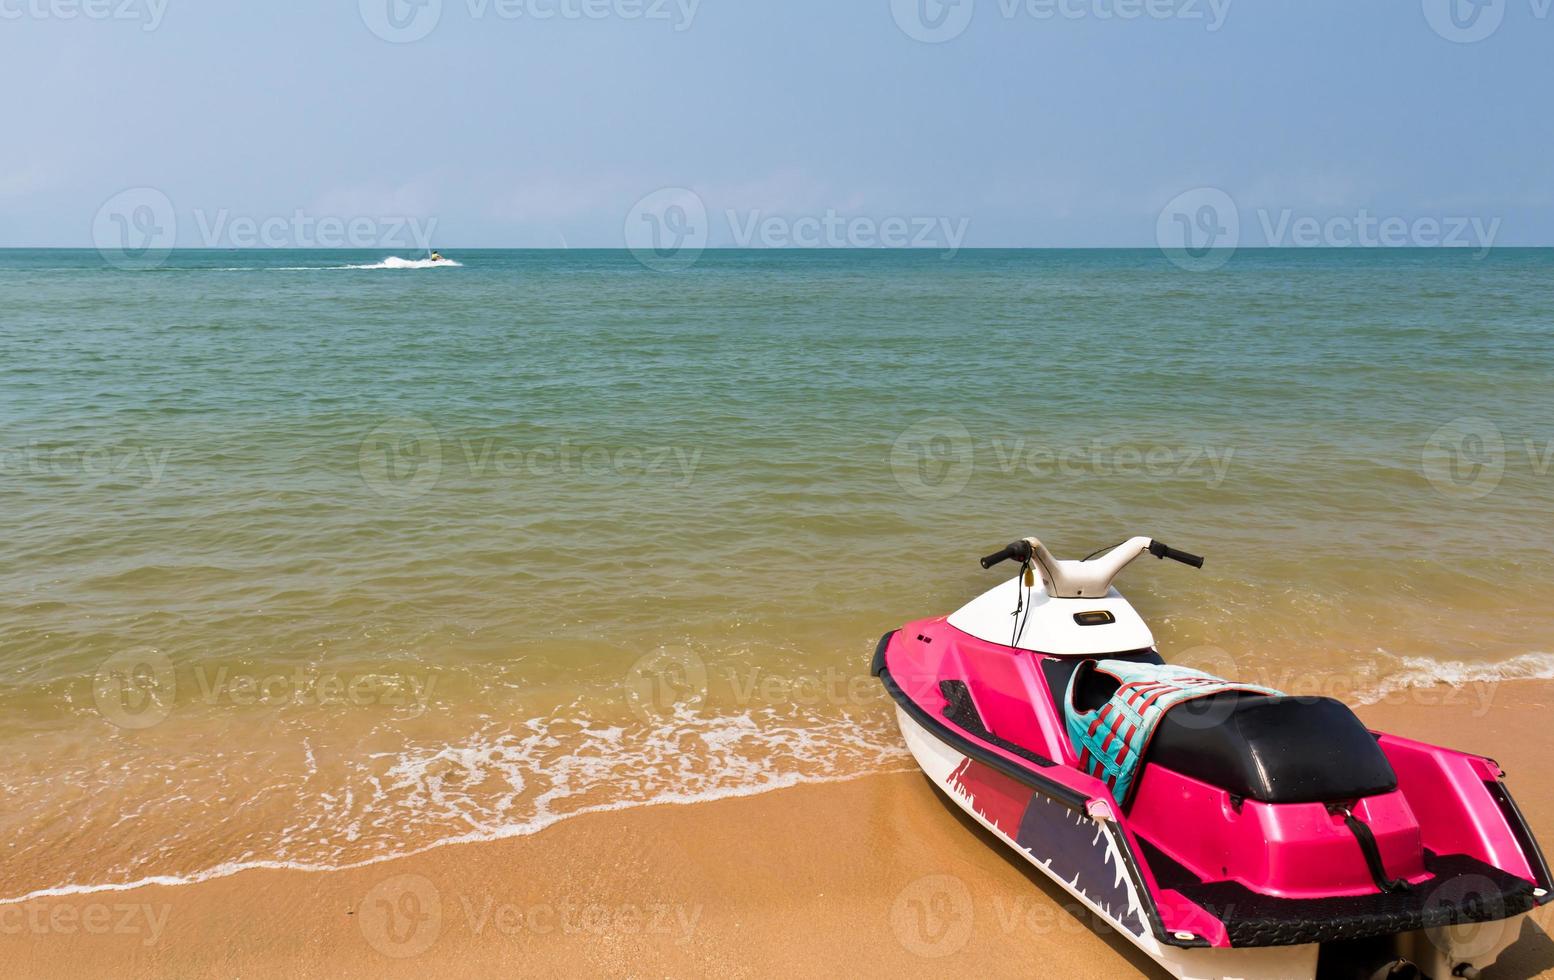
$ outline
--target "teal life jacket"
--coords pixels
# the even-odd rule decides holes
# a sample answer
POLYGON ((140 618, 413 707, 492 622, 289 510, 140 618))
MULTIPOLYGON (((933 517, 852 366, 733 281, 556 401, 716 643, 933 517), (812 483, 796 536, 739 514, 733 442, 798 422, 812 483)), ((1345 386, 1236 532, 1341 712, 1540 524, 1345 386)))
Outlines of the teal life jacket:
POLYGON ((1187 702, 1225 692, 1241 692, 1278 697, 1279 692, 1261 686, 1235 683, 1187 667, 1104 660, 1082 665, 1071 675, 1064 700, 1065 721, 1081 770, 1104 781, 1119 805, 1127 806, 1136 785, 1135 778, 1156 728, 1169 710, 1187 702), (1111 676, 1120 683, 1110 701, 1096 710, 1084 711, 1075 707, 1076 686, 1090 669, 1111 676))

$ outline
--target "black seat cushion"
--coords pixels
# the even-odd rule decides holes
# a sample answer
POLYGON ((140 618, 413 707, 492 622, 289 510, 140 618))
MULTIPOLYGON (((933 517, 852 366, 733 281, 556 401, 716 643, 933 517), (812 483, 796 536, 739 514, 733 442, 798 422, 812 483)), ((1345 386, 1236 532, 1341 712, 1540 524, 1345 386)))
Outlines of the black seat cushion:
POLYGON ((1145 760, 1226 790, 1235 795, 1268 803, 1339 802, 1396 790, 1396 774, 1375 739, 1347 706, 1331 698, 1298 698, 1227 692, 1185 703, 1167 712, 1154 734, 1145 760))

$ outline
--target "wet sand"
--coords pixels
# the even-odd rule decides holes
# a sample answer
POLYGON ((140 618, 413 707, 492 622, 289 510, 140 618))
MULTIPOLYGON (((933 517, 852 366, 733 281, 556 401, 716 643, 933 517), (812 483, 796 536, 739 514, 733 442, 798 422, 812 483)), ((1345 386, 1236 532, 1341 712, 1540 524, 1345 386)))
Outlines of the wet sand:
MULTIPOLYGON (((913 771, 690 805, 664 805, 577 816, 532 836, 444 847, 403 859, 335 872, 253 871, 191 885, 149 887, 0 906, 0 959, 8 976, 338 977, 613 976, 921 975, 946 968, 971 976, 1163 977, 1146 959, 976 828, 913 771)), ((1507 769, 1512 790, 1545 845, 1554 843, 1554 737, 1548 728, 1554 683, 1514 682, 1474 691, 1439 687, 1408 692, 1360 711, 1372 726, 1491 755, 1507 769)), ((1520 940, 1486 976, 1494 980, 1554 975, 1554 912, 1545 908, 1525 927, 1520 940)))

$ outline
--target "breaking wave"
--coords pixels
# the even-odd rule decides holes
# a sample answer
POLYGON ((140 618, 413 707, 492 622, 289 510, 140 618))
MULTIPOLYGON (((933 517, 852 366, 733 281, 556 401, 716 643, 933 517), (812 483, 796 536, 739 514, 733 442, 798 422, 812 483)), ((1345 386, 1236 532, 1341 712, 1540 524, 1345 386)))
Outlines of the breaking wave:
POLYGON ((1435 686, 1522 680, 1554 680, 1554 653, 1530 652, 1496 662, 1437 661, 1428 658, 1406 657, 1400 659, 1398 669, 1355 699, 1362 705, 1378 703, 1398 691, 1435 686))
MULTIPOLYGON (((354 757, 344 771, 320 772, 311 744, 305 743, 306 769, 266 790, 290 795, 290 820, 276 834, 237 835, 245 845, 229 859, 201 868, 167 867, 180 849, 202 843, 171 827, 155 852, 96 879, 68 881, 0 898, 0 905, 71 895, 123 891, 145 886, 191 884, 257 869, 321 872, 357 868, 457 844, 528 836, 573 816, 653 805, 687 804, 754 795, 802 784, 840 782, 876 773, 910 771, 909 754, 886 726, 798 717, 758 708, 734 714, 704 715, 683 708, 666 717, 609 723, 580 710, 475 731, 456 741, 425 743, 354 757)), ((188 767, 170 766, 156 777, 179 783, 170 790, 189 828, 220 829, 224 821, 219 811, 198 812, 198 801, 211 799, 213 788, 190 777, 188 767)))

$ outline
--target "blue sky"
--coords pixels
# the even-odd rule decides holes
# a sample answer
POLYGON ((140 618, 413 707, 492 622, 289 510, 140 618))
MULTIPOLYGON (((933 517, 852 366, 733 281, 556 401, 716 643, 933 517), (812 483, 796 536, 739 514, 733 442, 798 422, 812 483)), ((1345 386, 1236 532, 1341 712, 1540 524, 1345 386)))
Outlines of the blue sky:
POLYGON ((444 246, 619 246, 636 202, 662 188, 686 188, 706 210, 708 244, 780 244, 835 219, 818 241, 867 244, 886 220, 960 232, 964 246, 1154 246, 1163 207, 1186 191, 1215 188, 1235 203, 1241 244, 1286 244, 1302 219, 1326 242, 1374 219, 1407 223, 1409 244, 1431 243, 1416 222, 1478 219, 1499 244, 1554 244, 1554 132, 1546 102, 1554 69, 1554 21, 1544 0, 1478 0, 1256 0, 964 0, 947 8, 935 0, 443 0, 439 9, 396 0, 0 0, 0 69, 8 88, 0 153, 0 245, 90 245, 99 208, 127 188, 154 188, 175 209, 178 245, 231 244, 233 220, 268 221, 281 243, 312 245, 303 229, 320 219, 431 222, 444 246))

